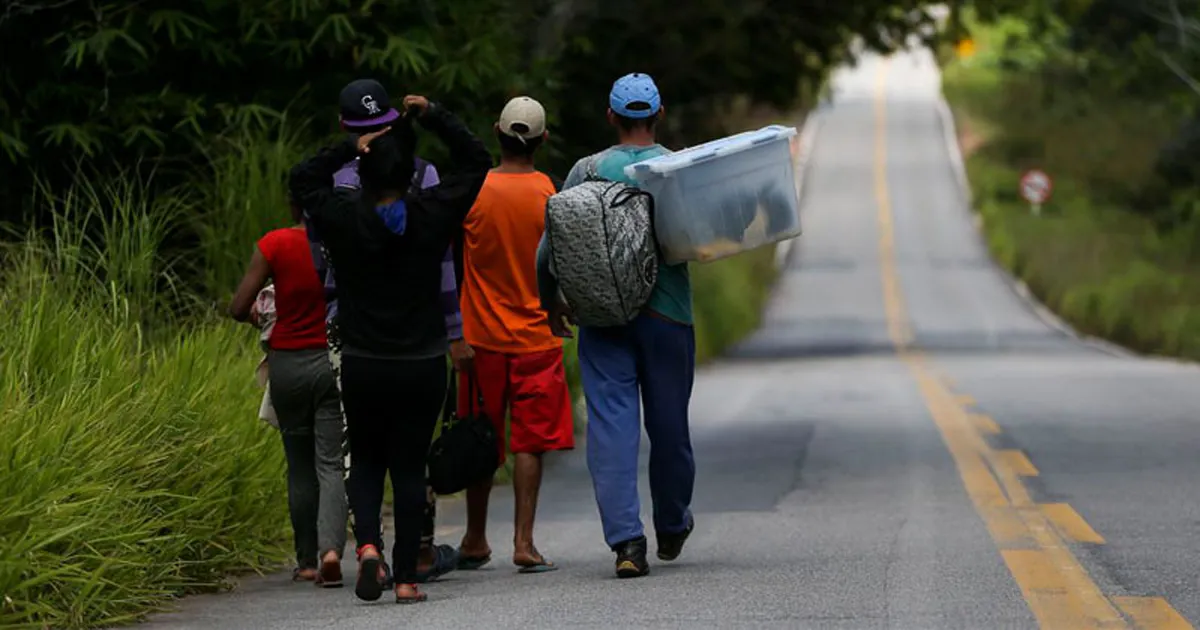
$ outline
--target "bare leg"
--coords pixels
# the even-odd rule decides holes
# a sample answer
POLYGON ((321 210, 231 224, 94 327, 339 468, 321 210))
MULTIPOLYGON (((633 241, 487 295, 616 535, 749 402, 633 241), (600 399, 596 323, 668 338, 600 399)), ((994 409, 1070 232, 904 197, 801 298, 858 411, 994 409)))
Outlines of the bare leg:
POLYGON ((513 481, 515 501, 514 546, 513 560, 515 564, 523 566, 540 563, 544 561, 534 546, 533 537, 533 530, 538 498, 542 476, 542 454, 518 453, 515 456, 514 477, 513 481))
POLYGON ((482 558, 490 555, 491 550, 487 540, 487 521, 489 501, 493 483, 492 478, 486 480, 467 489, 467 528, 460 546, 460 556, 468 558, 482 558))

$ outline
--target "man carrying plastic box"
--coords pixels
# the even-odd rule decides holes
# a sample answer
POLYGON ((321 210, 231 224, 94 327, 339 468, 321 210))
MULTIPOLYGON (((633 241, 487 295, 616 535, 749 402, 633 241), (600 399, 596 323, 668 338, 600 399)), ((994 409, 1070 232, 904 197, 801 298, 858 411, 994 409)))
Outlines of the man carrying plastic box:
MULTIPOLYGON (((638 455, 641 431, 639 399, 646 412, 645 424, 651 445, 649 477, 659 560, 676 560, 695 524, 690 510, 695 476, 688 411, 694 376, 695 351, 690 280, 686 264, 670 266, 660 261, 656 285, 643 312, 627 325, 608 327, 580 327, 579 355, 588 414, 587 458, 607 544, 617 554, 616 572, 619 577, 636 577, 648 574, 647 543, 640 516, 637 481, 638 455)), ((616 80, 609 95, 608 122, 616 128, 619 144, 576 162, 564 183, 564 191, 593 177, 635 185, 624 173, 625 166, 671 152, 655 141, 655 127, 663 111, 658 87, 648 74, 634 73, 616 80)), ((550 313, 550 327, 558 336, 571 336, 565 322, 570 316, 560 298, 558 282, 551 269, 549 248, 543 235, 537 258, 539 291, 544 308, 550 313)))

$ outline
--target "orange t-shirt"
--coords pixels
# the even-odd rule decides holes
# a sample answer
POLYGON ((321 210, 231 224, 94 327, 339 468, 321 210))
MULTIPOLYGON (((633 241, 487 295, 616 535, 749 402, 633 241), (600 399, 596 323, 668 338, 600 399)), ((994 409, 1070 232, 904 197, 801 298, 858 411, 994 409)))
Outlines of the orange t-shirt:
POLYGON ((514 353, 538 352, 560 347, 562 341, 551 333, 546 314, 541 308, 536 279, 536 250, 543 232, 546 201, 556 191, 551 179, 543 173, 504 173, 490 172, 464 222, 463 257, 463 279, 460 297, 464 336, 471 345, 495 352, 514 353))

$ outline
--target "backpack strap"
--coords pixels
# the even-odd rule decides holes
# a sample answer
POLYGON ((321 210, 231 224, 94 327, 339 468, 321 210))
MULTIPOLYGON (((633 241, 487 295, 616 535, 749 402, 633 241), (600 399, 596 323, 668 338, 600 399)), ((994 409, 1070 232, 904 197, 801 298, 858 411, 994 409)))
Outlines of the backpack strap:
POLYGON ((650 193, 634 186, 622 183, 616 182, 609 189, 616 187, 624 187, 614 195, 612 206, 618 206, 625 205, 637 197, 642 197, 646 200, 650 226, 651 238, 653 242, 656 254, 660 260, 664 257, 657 235, 656 224, 656 208, 654 196, 650 193))

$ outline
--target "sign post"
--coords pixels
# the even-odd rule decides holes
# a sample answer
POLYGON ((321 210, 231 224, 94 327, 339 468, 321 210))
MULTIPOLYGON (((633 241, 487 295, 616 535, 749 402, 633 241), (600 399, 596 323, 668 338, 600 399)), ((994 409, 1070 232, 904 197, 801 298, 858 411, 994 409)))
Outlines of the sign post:
POLYGON ((1043 171, 1036 169, 1032 169, 1025 172, 1020 179, 1020 191, 1023 198, 1031 204, 1031 211, 1034 216, 1040 215, 1042 206, 1049 198, 1053 189, 1052 179, 1043 171))

